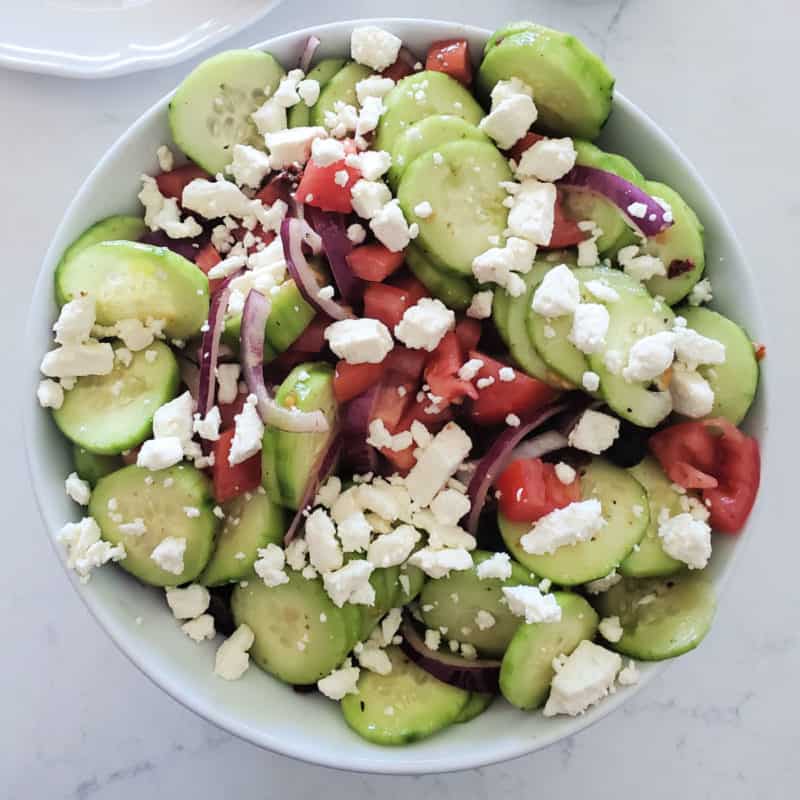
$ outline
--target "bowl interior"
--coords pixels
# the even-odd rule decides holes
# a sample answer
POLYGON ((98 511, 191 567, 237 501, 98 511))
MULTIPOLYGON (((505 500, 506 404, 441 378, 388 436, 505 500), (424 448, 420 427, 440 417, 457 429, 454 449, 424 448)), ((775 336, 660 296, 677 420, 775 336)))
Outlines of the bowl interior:
MULTIPOLYGON (((141 585, 120 570, 108 568, 98 571, 86 586, 69 577, 97 619, 134 663, 174 698, 221 727, 268 749, 323 765, 367 772, 417 774, 471 768, 526 754, 574 733, 606 715, 637 690, 623 689, 579 718, 543 719, 540 714, 524 714, 499 701, 474 724, 454 727, 431 739, 398 749, 379 748, 360 739, 345 726, 337 705, 320 696, 302 696, 253 667, 240 681, 228 683, 213 676, 215 642, 196 645, 178 630, 161 592, 141 585)), ((51 278, 60 254, 75 236, 98 219, 113 213, 141 213, 136 198, 140 173, 156 171, 155 148, 170 141, 164 97, 116 142, 89 176, 66 213, 46 257, 35 290, 28 322, 30 403, 25 406, 26 443, 33 483, 45 525, 51 538, 64 523, 80 516, 62 489, 65 475, 71 470, 70 450, 48 415, 34 402, 40 357, 51 345, 50 327, 56 314, 51 278)), ((599 145, 628 155, 646 176, 672 184, 694 208, 706 227, 707 270, 714 283, 715 307, 743 323, 754 338, 764 333, 753 281, 736 238, 710 191, 674 144, 645 114, 618 93, 611 117, 599 145)), ((467 37, 477 55, 490 31, 452 23, 423 20, 374 20, 401 37, 412 50, 422 54, 431 40, 461 36, 467 37)), ((320 56, 348 53, 352 21, 313 28, 322 41, 320 56)), ((739 537, 716 536, 710 574, 719 586, 730 570, 739 537)), ((287 65, 296 62, 309 31, 300 31, 259 44, 287 65)), ((765 433, 766 399, 763 385, 746 425, 759 438, 765 433)), ((641 687, 658 671, 659 665, 643 665, 641 687)), ((751 518, 750 529, 758 523, 758 512, 751 518)))

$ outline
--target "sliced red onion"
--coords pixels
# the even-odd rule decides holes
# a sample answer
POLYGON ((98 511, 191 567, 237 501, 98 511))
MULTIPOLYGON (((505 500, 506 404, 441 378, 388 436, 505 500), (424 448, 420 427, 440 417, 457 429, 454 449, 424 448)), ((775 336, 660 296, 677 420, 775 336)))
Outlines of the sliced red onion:
POLYGON ((166 235, 162 230, 148 232, 138 239, 142 243, 160 247, 164 247, 194 263, 201 249, 210 240, 208 235, 205 231, 197 237, 190 239, 186 238, 176 239, 172 239, 166 235))
POLYGON ((314 35, 310 35, 306 41, 303 52, 300 58, 298 66, 304 73, 308 73, 312 61, 315 53, 321 42, 319 38, 314 35))
POLYGON ((307 485, 296 513, 289 527, 284 536, 284 545, 287 546, 296 536, 300 527, 304 522, 309 509, 321 485, 334 469, 342 448, 342 437, 337 433, 331 437, 326 449, 322 451, 310 473, 307 485))
POLYGON ((322 240, 322 248, 329 263, 339 294, 345 302, 351 305, 363 296, 363 282, 354 274, 347 261, 347 257, 353 249, 353 245, 348 236, 346 217, 338 213, 323 211, 312 206, 305 206, 305 218, 322 240))
POLYGON ((380 386, 375 385, 350 401, 344 409, 342 427, 343 451, 343 458, 356 474, 377 473, 380 465, 380 458, 377 450, 366 442, 369 435, 368 427, 373 415, 374 406, 379 394, 380 386))
POLYGON ((534 459, 555 451, 568 447, 568 440, 566 436, 557 430, 550 430, 524 441, 513 450, 509 458, 509 462, 520 459, 534 459))
POLYGON ((630 225, 646 236, 655 236, 673 224, 672 217, 654 198, 635 185, 615 174, 591 167, 577 166, 557 182, 559 186, 568 190, 588 192, 602 196, 617 206, 630 225), (632 215, 629 209, 634 204, 640 204, 644 211, 636 216, 632 215))
POLYGON ((434 651, 428 648, 414 623, 406 617, 400 629, 402 639, 401 648, 410 660, 442 682, 469 691, 498 694, 501 661, 493 659, 467 659, 446 651, 434 651))
POLYGON ((203 333, 200 350, 200 368, 197 398, 197 410, 204 418, 214 405, 216 385, 216 369, 219 357, 220 339, 224 327, 225 317, 231 292, 231 282, 242 274, 242 269, 226 278, 212 296, 209 315, 207 322, 207 328, 203 333))
POLYGON ((340 320, 354 317, 351 309, 331 299, 320 296, 320 288, 314 273, 303 252, 303 244, 307 244, 314 253, 318 253, 322 245, 322 240, 305 221, 295 218, 284 218, 281 227, 281 236, 287 268, 304 299, 316 309, 326 314, 335 320, 340 320))
POLYGON ((546 406, 522 421, 518 427, 506 427, 499 435, 479 463, 468 488, 468 493, 471 503, 470 513, 468 517, 467 528, 471 534, 476 535, 480 516, 490 488, 507 464, 515 448, 529 433, 537 428, 550 418, 564 410, 564 404, 546 406))
POLYGON ((278 405, 266 387, 263 371, 264 363, 264 347, 265 327, 271 308, 270 300, 255 289, 251 289, 247 296, 243 310, 240 333, 240 352, 243 375, 248 387, 249 392, 256 396, 258 411, 264 423, 285 431, 300 433, 313 432, 325 432, 329 430, 328 422, 324 414, 320 411, 303 412, 278 405))

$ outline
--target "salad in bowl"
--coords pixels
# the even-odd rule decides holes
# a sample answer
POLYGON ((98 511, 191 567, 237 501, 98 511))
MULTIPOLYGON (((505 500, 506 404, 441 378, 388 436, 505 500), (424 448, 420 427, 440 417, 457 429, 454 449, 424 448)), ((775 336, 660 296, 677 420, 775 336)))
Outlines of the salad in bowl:
POLYGON ((755 398, 763 352, 736 322, 714 310, 701 221, 675 188, 645 177, 630 159, 594 144, 612 109, 614 79, 602 61, 573 36, 524 21, 497 30, 478 54, 467 38, 442 38, 415 55, 393 32, 370 24, 352 27, 349 52, 319 59, 317 37, 310 36, 296 64, 284 64, 262 50, 226 51, 200 64, 176 90, 167 108, 172 141, 157 148, 159 170, 136 186, 142 214, 101 218, 65 249, 53 276, 59 312, 36 394, 73 450, 64 490, 84 513, 59 531, 68 564, 84 582, 107 563, 160 592, 187 643, 217 639, 214 672, 220 681, 236 681, 255 667, 302 693, 317 692, 339 706, 346 725, 374 745, 404 745, 477 718, 494 702, 548 717, 581 715, 639 680, 638 662, 672 659, 698 646, 712 623, 716 600, 707 573, 716 539, 740 533, 755 502, 760 476, 759 442, 739 428, 755 398))

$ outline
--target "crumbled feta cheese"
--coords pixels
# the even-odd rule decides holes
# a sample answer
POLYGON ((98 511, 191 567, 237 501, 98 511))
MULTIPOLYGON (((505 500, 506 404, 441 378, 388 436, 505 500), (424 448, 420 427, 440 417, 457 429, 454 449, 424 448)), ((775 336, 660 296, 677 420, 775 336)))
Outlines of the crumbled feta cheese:
POLYGON ((167 536, 161 540, 151 553, 150 557, 157 565, 161 569, 174 575, 180 575, 184 570, 184 556, 187 544, 186 537, 179 537, 167 536))
POLYGON ((337 531, 344 552, 366 551, 369 546, 370 539, 372 534, 372 527, 363 512, 357 511, 342 520, 338 524, 337 531))
POLYGON ((218 406, 213 406, 204 419, 198 414, 195 415, 193 421, 193 431, 206 441, 217 441, 219 438, 219 430, 221 422, 221 416, 218 406))
POLYGON ((472 261, 472 273, 479 283, 495 283, 504 288, 513 297, 519 297, 525 289, 525 284, 517 273, 526 273, 530 271, 536 255, 536 246, 526 239, 513 236, 508 239, 503 247, 491 247, 472 261))
POLYGON ((64 345, 46 353, 41 363, 41 371, 46 377, 63 379, 94 375, 105 375, 113 371, 114 359, 114 351, 109 343, 91 340, 85 343, 64 345))
POLYGON ((363 510, 373 511, 386 520, 393 521, 401 517, 407 518, 410 512, 410 497, 403 487, 390 485, 386 481, 378 479, 372 483, 364 483, 357 488, 357 500, 363 510))
POLYGON ((356 137, 362 137, 376 129, 380 119, 385 110, 382 99, 376 97, 367 97, 364 101, 358 116, 356 127, 356 137))
POLYGON ((286 107, 280 104, 274 97, 269 97, 256 111, 251 114, 251 118, 255 124, 260 134, 264 135, 286 129, 288 125, 286 107))
POLYGON ((390 532, 377 537, 369 546, 367 557, 369 561, 377 567, 389 567, 399 565, 406 561, 421 537, 419 532, 412 525, 402 524, 390 532))
POLYGON ((372 642, 368 642, 357 656, 359 665, 363 668, 380 675, 387 675, 391 673, 392 669, 392 663, 385 651, 372 642))
POLYGON ((194 583, 185 588, 166 588, 166 600, 175 618, 179 620, 192 619, 198 617, 206 612, 210 603, 210 596, 208 589, 196 583, 194 583))
POLYGON ((564 462, 560 462, 555 465, 555 474, 560 482, 565 485, 570 485, 575 481, 577 474, 574 468, 564 462))
POLYGON ((366 237, 366 231, 364 227, 358 223, 354 223, 347 227, 347 236, 351 243, 355 245, 363 243, 366 237))
POLYGON ((329 477, 326 482, 318 491, 314 500, 314 504, 323 506, 329 508, 333 505, 341 493, 342 483, 340 478, 334 475, 329 477))
POLYGON ((668 512, 665 519, 659 518, 658 535, 661 541, 662 547, 668 555, 687 564, 690 569, 704 569, 711 555, 711 530, 707 522, 695 518, 689 513, 681 513, 673 517, 669 517, 668 512))
POLYGON ((232 466, 241 463, 254 455, 261 450, 264 431, 264 426, 256 406, 256 396, 251 394, 247 399, 240 413, 234 417, 235 429, 228 457, 228 463, 232 466))
POLYGON ((688 301, 691 306, 699 306, 705 303, 709 303, 713 299, 712 286, 710 280, 704 279, 696 283, 689 294, 688 301))
POLYGON ((375 97, 381 99, 394 87, 395 83, 391 78, 385 78, 378 74, 374 74, 356 83, 356 94, 359 104, 363 104, 368 97, 375 97))
POLYGON ((569 433, 568 440, 569 446, 597 455, 608 449, 619 436, 620 423, 618 419, 609 415, 589 409, 587 409, 581 416, 578 422, 569 433))
POLYGON ((424 639, 425 647, 433 651, 437 651, 441 645, 442 634, 438 630, 430 629, 426 629, 424 639))
POLYGON ((198 642, 208 639, 213 639, 216 633, 214 618, 211 614, 202 614, 184 623, 181 628, 193 641, 198 642))
POLYGON ((469 381, 473 380, 483 367, 484 363, 482 359, 472 358, 463 364, 458 371, 458 377, 462 380, 469 381))
POLYGON ((582 376, 582 386, 589 392, 597 392, 600 386, 600 378, 598 374, 592 371, 585 371, 582 376))
POLYGON ((333 323, 325 329, 324 336, 332 351, 339 357, 351 364, 370 363, 380 363, 392 349, 394 345, 391 334, 386 326, 378 320, 369 318, 339 320, 333 323))
POLYGON ((419 567, 429 577, 436 579, 449 575, 451 571, 462 571, 473 567, 472 555, 466 550, 461 548, 455 549, 433 550, 429 548, 424 548, 415 552, 407 561, 410 565, 419 567))
POLYGON ((505 417, 505 422, 508 426, 513 427, 517 427, 521 424, 521 420, 519 416, 515 414, 511 413, 505 417))
POLYGON ((684 362, 689 369, 695 369, 698 365, 705 364, 717 365, 725 362, 725 345, 718 341, 704 336, 689 328, 677 326, 678 319, 674 331, 675 339, 675 354, 678 360, 684 362))
POLYGON ((525 552, 535 555, 552 554, 559 548, 590 540, 599 533, 606 523, 603 517, 600 501, 595 498, 574 502, 563 508, 559 508, 540 518, 534 524, 530 531, 521 537, 520 544, 525 552))
POLYGON ((671 331, 660 331, 660 332, 641 338, 632 345, 628 354, 628 363, 621 372, 625 380, 632 382, 645 382, 650 381, 662 374, 669 368, 672 363, 675 353, 676 335, 671 331))
POLYGON ((225 680, 238 680, 249 667, 249 658, 248 651, 252 647, 255 638, 252 630, 245 624, 241 624, 228 639, 223 642, 216 651, 214 673, 225 680))
POLYGON ((311 148, 311 156, 313 161, 317 166, 326 167, 344 159, 345 157, 345 152, 343 143, 337 139, 327 138, 317 138, 313 140, 311 148))
POLYGON ((494 579, 505 580, 511 577, 512 571, 509 554, 505 553, 495 553, 494 555, 478 564, 476 568, 476 574, 480 580, 494 579))
POLYGON ((315 105, 318 101, 321 88, 319 81, 312 79, 302 79, 297 85, 297 93, 302 101, 309 107, 315 105))
POLYGON ((628 665, 620 671, 617 677, 618 683, 622 686, 629 686, 637 684, 639 681, 640 675, 635 663, 631 660, 629 660, 628 665))
POLYGON ((184 444, 179 437, 165 437, 145 441, 138 452, 136 465, 154 471, 170 467, 181 462, 184 456, 184 444))
POLYGON ((570 269, 566 264, 561 264, 548 271, 534 293, 531 307, 538 314, 549 319, 575 313, 580 304, 580 284, 570 269))
POLYGON ((249 145, 235 144, 233 148, 233 157, 232 162, 225 170, 232 176, 239 187, 247 187, 255 189, 259 188, 265 176, 270 170, 270 159, 265 153, 249 145))
POLYGON ((603 618, 598 625, 598 631, 608 642, 615 643, 621 639, 623 634, 623 630, 618 616, 603 618))
POLYGON ((91 489, 89 483, 81 479, 76 472, 70 473, 65 482, 65 489, 68 496, 75 502, 80 505, 84 506, 88 505, 91 495, 91 489))
POLYGON ((376 181, 388 171, 392 164, 392 157, 388 152, 379 150, 370 150, 355 154, 351 154, 347 156, 346 161, 347 164, 359 170, 363 179, 369 181, 376 181))
POLYGON ((645 281, 655 276, 667 276, 667 271, 663 262, 656 257, 645 254, 639 255, 639 246, 631 245, 618 250, 617 257, 618 262, 622 265, 624 272, 636 280, 645 281))
POLYGON ((591 280, 584 283, 585 289, 597 299, 605 303, 613 302, 617 302, 620 297, 618 292, 607 284, 604 280, 591 280))
POLYGON ((612 572, 602 578, 591 581, 585 584, 585 588, 587 592, 594 595, 606 592, 607 591, 622 580, 622 576, 615 571, 617 570, 612 570, 612 572))
POLYGON ((615 678, 621 667, 622 661, 619 655, 595 644, 588 640, 583 640, 566 660, 553 679, 551 686, 551 691, 543 712, 545 716, 553 716, 559 714, 578 715, 613 691, 615 678))
POLYGON ((147 528, 142 518, 138 517, 129 522, 118 524, 118 531, 122 534, 128 536, 142 536, 147 532, 147 528))
POLYGON ((286 108, 290 108, 300 102, 300 98, 297 91, 297 88, 300 82, 304 77, 303 71, 299 69, 292 69, 286 76, 281 79, 279 86, 272 96, 276 103, 286 108))
POLYGON ((57 320, 53 326, 55 342, 62 345, 78 345, 90 340, 93 327, 96 319, 95 302, 91 296, 77 298, 67 303, 62 307, 57 320))
POLYGON ((289 582, 289 577, 284 570, 286 561, 284 549, 271 542, 267 547, 257 549, 257 559, 254 563, 254 571, 263 581, 266 586, 272 588, 289 582))
POLYGON ((586 354, 593 354, 603 349, 605 345, 605 338, 608 330, 610 319, 609 313, 604 305, 592 303, 580 303, 574 311, 573 324, 568 339, 577 349, 586 354))
MULTIPOLYGON (((244 219, 248 217, 255 217, 265 230, 278 231, 288 208, 287 204, 281 200, 277 200, 269 207, 264 206, 259 200, 248 198, 239 187, 218 175, 216 182, 203 179, 195 179, 184 188, 181 202, 184 208, 194 211, 207 219, 215 219, 221 217, 244 219)), ((297 128, 292 130, 298 131, 303 129, 297 128)))
POLYGON ((42 408, 51 408, 57 410, 62 407, 64 399, 64 391, 61 385, 57 382, 49 379, 45 379, 40 382, 37 388, 37 398, 42 408))
POLYGON ((182 222, 178 201, 174 198, 167 198, 162 195, 154 178, 147 175, 141 175, 142 187, 138 197, 145 210, 145 224, 153 231, 162 230, 171 238, 192 238, 202 233, 202 228, 193 217, 188 217, 182 222))
POLYGON ((352 666, 352 663, 349 658, 340 669, 332 671, 329 675, 321 679, 317 683, 317 687, 320 692, 330 699, 338 701, 348 694, 357 694, 358 690, 357 685, 360 673, 360 668, 352 666))
POLYGON ((715 400, 714 392, 707 380, 696 371, 688 369, 680 363, 674 363, 669 387, 673 408, 676 412, 692 418, 701 418, 710 414, 713 408, 715 400))
POLYGON ((390 645, 400 626, 402 621, 402 609, 398 607, 391 609, 381 622, 381 631, 382 641, 385 646, 390 645))
POLYGON ((127 557, 123 544, 114 545, 102 540, 100 528, 92 517, 84 517, 79 523, 66 523, 57 534, 57 540, 65 546, 67 555, 67 566, 79 575, 82 583, 88 582, 92 570, 110 561, 119 561, 127 557))
POLYGON ((407 449, 413 444, 413 439, 410 431, 403 431, 397 434, 393 435, 387 429, 382 419, 376 418, 370 422, 369 429, 369 435, 366 443, 378 449, 385 448, 397 452, 407 449))
POLYGON ((191 439, 193 430, 193 398, 188 390, 181 395, 158 408, 153 417, 153 433, 155 439, 173 437, 178 438, 182 443, 191 439))
POLYGON ((492 101, 490 113, 478 123, 481 130, 495 140, 500 149, 510 149, 519 139, 523 137, 536 120, 538 113, 532 98, 532 90, 522 81, 515 77, 508 81, 498 81, 491 94, 492 101))
POLYGON ((227 404, 233 403, 236 399, 239 392, 238 385, 241 369, 239 363, 219 364, 216 369, 216 375, 218 383, 218 399, 220 403, 227 404))
POLYGON ((400 252, 407 247, 412 237, 410 228, 406 221, 397 199, 388 202, 371 217, 369 225, 378 240, 393 252, 400 252))
POLYGON ((304 164, 310 159, 312 143, 316 138, 323 138, 327 136, 327 132, 324 128, 317 126, 297 127, 265 134, 264 139, 270 153, 269 162, 272 169, 277 170, 288 168, 293 164, 304 164))
POLYGON ((392 199, 390 190, 385 184, 379 181, 369 181, 362 178, 351 187, 351 194, 353 209, 360 217, 370 220, 381 212, 392 199))
POLYGON ((470 501, 468 497, 453 489, 444 489, 438 493, 429 506, 437 522, 443 525, 449 525, 453 526, 458 525, 459 521, 469 513, 471 505, 470 501))
POLYGON ((474 294, 470 304, 466 311, 466 316, 476 319, 486 319, 492 316, 493 290, 486 290, 474 294))
POLYGON ((576 153, 571 139, 567 137, 558 139, 541 139, 523 152, 516 169, 517 176, 522 177, 535 178, 541 181, 555 181, 563 177, 574 167, 576 159, 576 153))
POLYGON ((304 538, 295 538, 286 546, 285 553, 285 560, 290 568, 298 572, 302 571, 307 565, 308 544, 304 538))
POLYGON ((305 523, 305 539, 308 545, 311 564, 321 573, 329 572, 341 568, 343 561, 342 553, 339 543, 336 538, 334 525, 326 511, 322 509, 315 509, 307 519, 305 523))
POLYGON ((519 191, 514 195, 508 218, 508 230, 512 236, 524 238, 536 245, 548 245, 553 232, 556 197, 556 187, 550 183, 542 183, 533 179, 526 179, 521 183, 519 191))
POLYGON ((351 36, 351 57, 357 62, 371 68, 380 73, 396 61, 402 42, 398 37, 376 26, 361 26, 353 29, 351 36))
POLYGON ((429 352, 434 351, 446 333, 455 328, 455 316, 454 312, 437 299, 425 297, 405 311, 401 320, 394 328, 395 337, 408 347, 414 349, 423 349, 429 352))
POLYGON ((627 211, 630 216, 637 219, 643 219, 647 213, 648 208, 646 204, 642 202, 634 202, 627 206, 627 211))
POLYGON ((527 623, 550 623, 559 622, 562 616, 562 612, 554 594, 543 595, 538 588, 533 586, 520 585, 509 587, 503 587, 502 591, 510 612, 516 616, 524 617, 527 623))
POLYGON ((374 568, 373 564, 366 560, 360 559, 354 559, 335 571, 323 573, 323 580, 324 588, 334 604, 338 607, 342 607, 345 602, 370 606, 374 605, 375 597, 375 591, 369 580, 374 568))
POLYGON ((358 123, 358 112, 355 107, 340 100, 334 102, 333 110, 326 110, 324 113, 324 122, 325 126, 335 138, 343 138, 355 130, 358 123))
POLYGON ((174 156, 170 148, 166 145, 162 145, 157 148, 156 154, 159 166, 162 172, 169 172, 173 170, 174 166, 174 156))
POLYGON ((457 470, 468 454, 472 446, 471 439, 456 423, 450 422, 435 436, 433 440, 422 452, 406 478, 406 485, 413 501, 420 507, 428 506, 435 496, 445 485, 447 481, 457 470))
POLYGON ((496 619, 491 613, 482 609, 476 613, 475 620, 475 624, 477 625, 478 629, 482 631, 490 629, 496 624, 496 619))

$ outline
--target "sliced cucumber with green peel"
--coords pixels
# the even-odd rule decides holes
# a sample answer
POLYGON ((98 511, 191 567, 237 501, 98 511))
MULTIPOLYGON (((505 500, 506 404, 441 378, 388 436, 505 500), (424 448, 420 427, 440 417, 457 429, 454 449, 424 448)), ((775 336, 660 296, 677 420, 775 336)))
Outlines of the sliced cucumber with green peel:
MULTIPOLYGON (((449 638, 471 644, 484 656, 501 657, 520 623, 520 618, 510 613, 502 592, 503 586, 532 585, 531 572, 518 563, 511 561, 512 573, 508 579, 479 579, 475 569, 453 572, 448 577, 426 581, 420 597, 420 605, 426 627, 433 629, 447 628, 449 638), (486 611, 496 620, 491 627, 482 631, 476 622, 478 611, 486 611)), ((495 554, 483 551, 473 551, 473 562, 476 566, 495 554)))
MULTIPOLYGON (((119 241, 123 240, 136 241, 149 232, 142 218, 128 215, 114 215, 98 221, 81 234, 64 252, 56 268, 56 274, 64 268, 67 263, 79 255, 82 251, 95 244, 106 241, 119 241)), ((64 304, 61 299, 57 297, 59 304, 64 304)))
POLYGON ((77 297, 89 295, 95 299, 98 325, 110 326, 123 319, 135 318, 145 322, 149 319, 164 320, 164 333, 171 338, 187 339, 197 335, 208 317, 209 307, 208 279, 196 265, 167 248, 125 241, 105 241, 90 246, 60 265, 55 274, 57 300, 61 305, 77 297))
POLYGON ((169 103, 168 114, 170 128, 175 142, 190 159, 213 175, 223 172, 232 160, 232 153, 234 144, 247 144, 263 150, 264 140, 250 116, 274 93, 285 73, 278 61, 268 53, 248 49, 224 51, 202 62, 181 83, 169 103))
POLYGON ((465 310, 471 303, 473 295, 477 290, 476 283, 468 279, 442 269, 431 262, 423 252, 411 243, 404 253, 406 264, 418 280, 437 298, 450 308, 456 310, 465 310))
POLYGON ((483 693, 472 692, 468 701, 456 719, 455 723, 465 723, 470 721, 485 712, 495 699, 495 695, 483 693))
POLYGON ((386 649, 392 664, 392 671, 387 675, 379 675, 367 670, 362 670, 358 682, 358 694, 348 694, 340 701, 344 718, 349 727, 366 740, 381 745, 401 745, 424 739, 455 722, 469 701, 471 693, 441 682, 412 662, 395 646, 386 649))
POLYGON ((322 89, 317 102, 310 111, 310 125, 325 127, 325 115, 327 111, 334 112, 334 106, 338 101, 359 108, 356 92, 356 84, 374 73, 370 68, 354 62, 349 62, 340 68, 328 81, 322 89))
POLYGON ((696 214, 677 192, 665 184, 649 181, 642 186, 648 194, 666 201, 671 206, 674 223, 658 235, 648 238, 643 247, 644 252, 657 257, 663 262, 669 273, 672 262, 689 262, 693 267, 689 270, 673 277, 654 276, 645 283, 651 294, 663 297, 668 305, 674 305, 688 295, 692 288, 701 279, 705 265, 703 228, 696 214))
POLYGON ((113 371, 107 375, 79 377, 72 391, 66 392, 62 406, 53 410, 53 417, 58 427, 66 437, 89 452, 104 455, 117 455, 140 444, 151 435, 154 412, 162 405, 176 396, 180 380, 178 363, 170 348, 162 342, 156 341, 146 350, 135 352, 128 367, 115 360, 113 371), (156 351, 157 357, 150 363, 145 354, 149 351, 156 351))
POLYGON ((596 603, 601 616, 618 616, 623 629, 623 635, 619 641, 608 646, 621 653, 641 660, 661 660, 676 657, 697 647, 710 629, 716 606, 712 583, 700 572, 687 572, 677 576, 658 579, 625 579, 597 597, 596 603))
MULTIPOLYGON (((333 77, 337 73, 343 68, 346 62, 344 59, 337 59, 331 58, 320 61, 305 77, 309 80, 317 80, 321 91, 333 77)), ((302 101, 289 108, 287 115, 288 127, 303 127, 311 125, 311 108, 302 101)))
MULTIPOLYGON (((226 344, 237 358, 240 356, 241 321, 241 312, 227 318, 224 325, 221 337, 221 341, 226 344)), ((264 363, 268 364, 277 357, 278 353, 265 337, 264 346, 264 363)))
POLYGON ((281 545, 287 524, 283 509, 263 493, 246 493, 225 504, 224 509, 226 516, 216 540, 214 551, 198 582, 206 586, 216 586, 241 580, 251 573, 258 557, 257 550, 271 544, 281 545))
POLYGON ((398 187, 397 196, 406 218, 419 223, 419 236, 415 241, 434 262, 464 275, 471 276, 473 259, 486 251, 490 236, 502 237, 507 224, 508 210, 503 204, 507 195, 499 183, 511 179, 511 172, 506 160, 491 143, 464 140, 447 143, 418 157, 407 167, 398 187), (425 200, 433 207, 433 214, 427 219, 417 219, 413 209, 425 200))
POLYGON ((503 26, 495 31, 487 40, 484 46, 483 54, 484 56, 506 38, 514 34, 535 29, 538 25, 529 21, 516 21, 503 26))
POLYGON ((102 455, 91 452, 76 444, 73 448, 73 462, 75 466, 75 470, 80 478, 86 481, 94 488, 99 479, 125 465, 118 455, 102 455))
POLYGON ((611 110, 614 80, 603 61, 574 36, 531 23, 529 27, 502 37, 502 41, 489 49, 482 62, 477 74, 476 87, 481 97, 486 101, 497 81, 518 77, 531 87, 538 111, 537 126, 549 133, 592 139, 597 137, 611 110))
POLYGON ((596 457, 590 464, 580 470, 581 494, 582 499, 595 498, 600 501, 606 525, 591 540, 561 547, 551 554, 533 555, 523 549, 519 539, 532 529, 531 523, 513 523, 498 512, 498 523, 503 540, 514 558, 537 575, 564 586, 579 585, 605 576, 617 568, 644 536, 649 520, 647 497, 643 486, 625 470, 617 467, 602 459, 596 457), (642 513, 638 514, 635 507, 641 507, 642 513))
POLYGON ((584 640, 593 638, 597 629, 598 615, 584 598, 570 592, 555 592, 555 597, 562 611, 561 621, 548 623, 524 623, 519 626, 507 649, 502 661, 499 680, 501 693, 512 705, 524 710, 534 709, 543 705, 546 701, 555 672, 552 665, 553 660, 560 655, 568 655, 584 640))
POLYGON ((356 642, 353 636, 352 618, 358 608, 347 604, 342 608, 336 607, 327 594, 320 579, 307 580, 298 573, 288 570, 289 582, 269 588, 256 575, 249 579, 246 586, 237 585, 231 597, 231 609, 237 626, 245 623, 252 629, 255 639, 249 652, 255 663, 262 669, 287 683, 305 685, 314 683, 327 675, 341 664, 356 642))
POLYGON ((280 406, 307 411, 321 410, 329 421, 329 430, 322 433, 294 433, 268 427, 264 435, 262 450, 262 483, 273 501, 293 509, 298 509, 317 459, 328 445, 334 427, 337 405, 333 392, 333 368, 326 363, 317 362, 301 364, 294 368, 281 385, 276 395, 276 401, 280 406))
POLYGON ((645 489, 648 501, 650 518, 646 533, 632 553, 621 563, 619 571, 622 575, 632 577, 651 577, 671 575, 681 571, 685 566, 682 562, 672 558, 664 551, 658 533, 659 524, 658 520, 661 509, 666 508, 672 517, 682 512, 681 503, 681 495, 676 492, 660 465, 654 458, 647 456, 643 461, 628 470, 645 489))
POLYGON ((436 114, 420 120, 404 129, 396 138, 392 152, 392 165, 388 173, 388 183, 395 188, 406 168, 416 157, 429 150, 434 149, 448 142, 466 139, 477 141, 490 142, 489 138, 474 125, 458 116, 436 114))
POLYGON ((200 574, 210 558, 219 521, 211 511, 215 504, 210 481, 201 471, 185 463, 163 470, 153 471, 133 465, 125 467, 100 479, 92 494, 88 512, 98 522, 103 539, 113 544, 123 543, 127 556, 118 564, 142 582, 156 586, 176 586, 192 581, 200 574), (184 540, 183 571, 178 575, 163 569, 150 557, 154 550, 167 536, 184 540), (119 527, 137 520, 143 521, 144 533, 127 533, 119 527))
POLYGON ((421 71, 400 80, 384 99, 385 111, 380 120, 373 149, 393 152, 396 140, 408 127, 425 118, 437 115, 457 116, 476 126, 484 116, 483 110, 470 92, 454 79, 442 72, 434 71, 421 71))
POLYGON ((745 417, 755 397, 759 379, 759 367, 752 341, 741 327, 726 317, 707 308, 684 306, 676 312, 687 320, 688 327, 703 335, 721 342, 725 345, 725 363, 712 366, 701 366, 697 369, 709 383, 714 392, 715 402, 709 417, 724 417, 736 425, 745 417))

